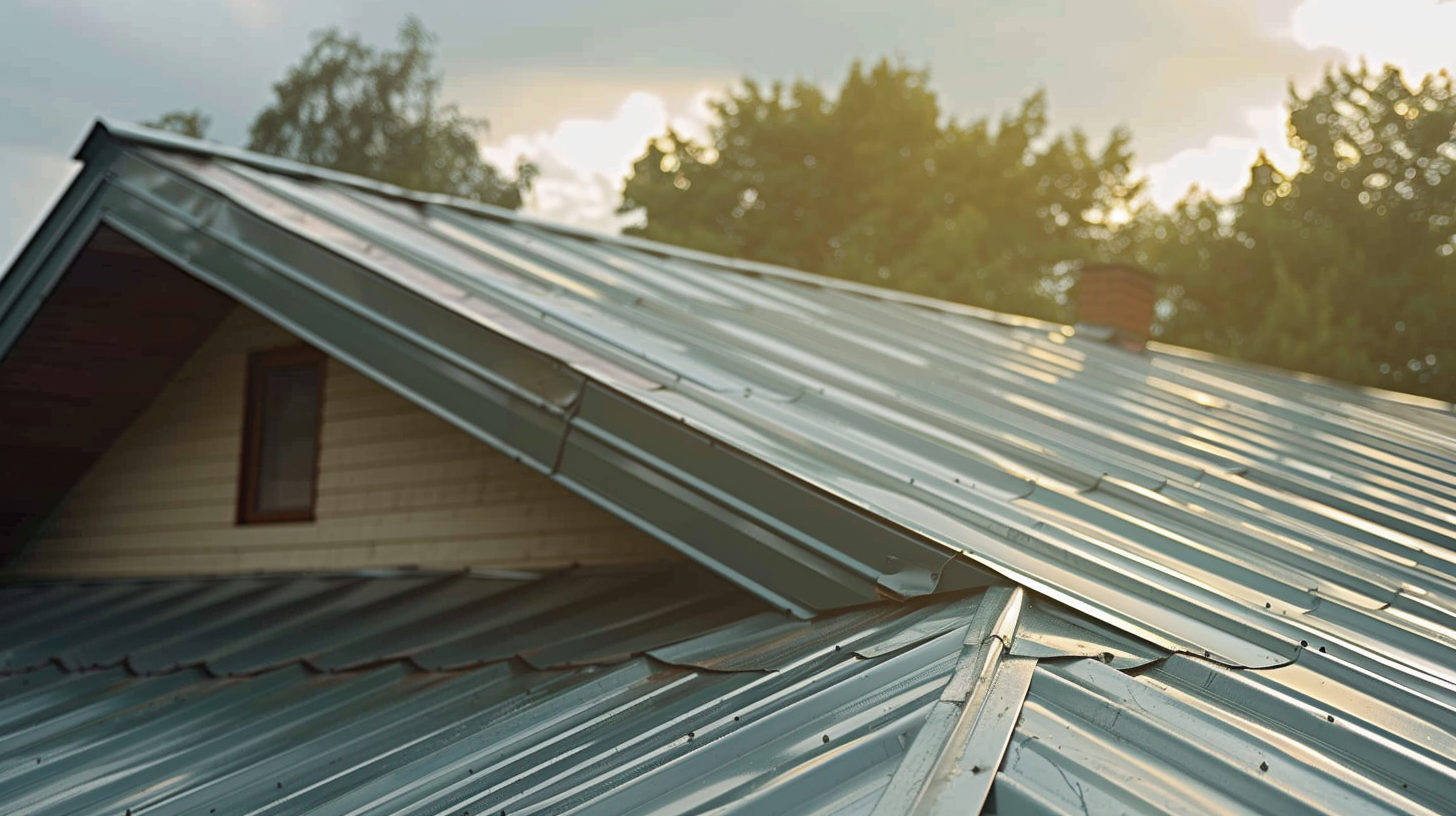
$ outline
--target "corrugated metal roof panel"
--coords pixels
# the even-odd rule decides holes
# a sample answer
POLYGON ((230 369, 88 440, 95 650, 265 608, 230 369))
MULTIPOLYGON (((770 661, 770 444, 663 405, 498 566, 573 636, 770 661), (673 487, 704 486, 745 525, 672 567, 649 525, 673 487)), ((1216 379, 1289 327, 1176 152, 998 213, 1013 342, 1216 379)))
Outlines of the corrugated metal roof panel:
MULTIPOLYGON (((366 183, 300 178, 271 161, 219 154, 196 159, 152 151, 148 159, 196 180, 438 305, 461 312, 612 385, 614 391, 878 518, 1090 612, 1110 616, 1143 636, 1238 664, 1267 665, 1290 659, 1300 640, 1339 640, 1365 651, 1402 648, 1402 664, 1449 665, 1450 640, 1437 608, 1456 605, 1456 417, 1375 393, 1258 370, 1181 352, 1128 353, 1044 324, 1016 325, 896 296, 758 267, 725 279, 738 265, 676 250, 555 229, 495 211, 383 194, 366 183), (1394 620, 1377 612, 1404 592, 1433 600, 1394 620)), ((735 498, 781 525, 798 527, 788 537, 830 564, 878 571, 880 582, 912 595, 936 584, 920 564, 899 579, 864 552, 764 493, 749 495, 721 461, 697 468, 646 430, 631 436, 615 404, 587 394, 571 421, 587 435, 627 449, 721 501, 735 498)), ((833 602, 793 574, 775 570, 734 579, 811 607, 833 602)), ((568 431, 558 476, 597 479, 568 431)))
MULTIPOLYGON (((1069 329, 646 242, 592 235, 476 205, 425 196, 197 142, 101 125, 82 152, 91 162, 56 222, 0 281, 0 345, 11 339, 76 242, 57 233, 105 223, 416 401, 664 539, 735 583, 813 624, 761 616, 672 649, 684 664, 746 669, 806 665, 798 650, 862 633, 853 661, 890 662, 957 639, 939 628, 960 619, 934 597, 889 612, 867 607, 824 619, 823 611, 1010 580, 1122 632, 1115 639, 1033 628, 1005 656, 1039 660, 1026 711, 1057 702, 1051 655, 1104 646, 1112 666, 1076 670, 1105 717, 1059 725, 1068 740, 1114 746, 1168 743, 1157 755, 1130 751, 1080 770, 1065 756, 1022 779, 1009 763, 993 789, 1049 808, 1082 806, 1074 791, 1155 810, 1183 805, 1136 780, 1180 780, 1206 761, 1219 770, 1188 800, 1257 807, 1242 791, 1273 783, 1239 763, 1179 748, 1206 728, 1233 755, 1257 745, 1304 757, 1297 782, 1354 808, 1448 809, 1450 764, 1422 754, 1421 745, 1448 746, 1456 710, 1456 419, 1450 405, 1344 386, 1154 345, 1134 354, 1069 329), (1348 757, 1305 728, 1285 699, 1364 712, 1370 755, 1348 757), (1180 660, 1206 670, 1208 682, 1257 677, 1246 698, 1220 699, 1153 679, 1180 660), (1136 639, 1192 655, 1150 670, 1136 639), (1132 716, 1145 687, 1168 697, 1159 714, 1132 716), (1422 781, 1388 769, 1420 766, 1434 775, 1422 781), (1255 720, 1232 723, 1251 699, 1259 704, 1255 720)), ((438 646, 433 662, 443 666, 545 650, 539 665, 608 660, 649 648, 660 607, 619 598, 621 630, 577 644, 465 635, 438 646)), ((212 658, 243 672, 276 665, 269 638, 247 643, 248 621, 262 629, 349 593, 335 585, 318 595, 266 583, 229 590, 267 604, 177 597, 223 613, 208 637, 240 641, 212 658)), ((102 663, 133 652, 149 671, 174 667, 187 652, 138 622, 95 651, 102 663)), ((791 780, 837 770, 818 760, 792 773, 705 785, 703 796, 734 792, 717 803, 799 795, 791 780)), ((142 621, 171 602, 107 588, 75 592, 74 609, 133 608, 142 621)), ((368 662, 372 643, 340 641, 323 650, 342 668, 368 662)), ((873 807, 866 777, 851 775, 854 806, 873 807)), ((692 629, 713 614, 683 598, 692 629)), ((875 752, 896 741, 876 730, 875 752)), ((694 680, 712 672, 675 666, 694 680)), ((715 757, 684 752, 716 770, 715 757)))
MULTIPOLYGON (((1092 661, 1045 663, 1039 668, 996 785, 989 813, 1071 813, 1279 814, 1451 813, 1456 807, 1456 779, 1451 772, 1456 743, 1449 708, 1437 722, 1416 722, 1403 715, 1398 702, 1355 695, 1313 665, 1258 671, 1232 671, 1178 655, 1132 676, 1092 661), (1324 687, 1314 700, 1299 693, 1315 675, 1324 687)), ((1300 662, 1319 663, 1320 655, 1307 653, 1300 662)))
MULTIPOLYGON (((942 626, 916 629, 932 617, 952 618, 977 606, 972 598, 911 608, 888 602, 811 624, 768 612, 745 595, 716 598, 721 619, 678 617, 679 597, 710 598, 703 585, 722 585, 687 564, 671 568, 492 580, 465 576, 277 578, 33 586, 0 590, 12 667, 0 680, 0 809, 9 814, 46 813, 476 813, 674 812, 725 805, 747 812, 842 812, 872 806, 923 706, 936 697, 956 650, 930 645, 953 636, 942 626), (551 670, 518 658, 444 671, 422 667, 418 658, 460 625, 487 625, 512 637, 519 654, 570 656, 551 670), (99 669, 91 656, 115 654, 90 634, 135 622, 178 657, 167 672, 125 664, 99 669), (778 670, 727 670, 736 649, 714 652, 710 644, 744 642, 734 627, 762 633, 766 615, 807 634, 758 653, 778 670), (252 620, 250 647, 267 651, 273 665, 244 675, 223 675, 232 639, 215 639, 222 609, 221 627, 252 620), (396 645, 394 656, 352 669, 326 665, 330 636, 339 646, 379 637, 396 645), (642 654, 692 635, 709 639, 688 649, 720 665, 711 670, 672 664, 642 654), (632 590, 639 603, 625 618, 603 606, 604 586, 632 590), (289 611, 319 625, 317 637, 302 638, 294 619, 260 620, 281 607, 280 599, 298 600, 289 611), (840 643, 890 644, 893 652, 868 661, 840 643), (15 656, 59 653, 77 658, 16 667, 15 656), (128 599, 99 609, 82 598, 128 599), (199 595, 219 601, 204 617, 199 595), (443 609, 470 613, 448 618, 426 613, 443 609), (584 654, 609 657, 582 667, 584 654), (369 615, 377 605, 397 615, 369 615)), ((501 654, 505 646, 492 646, 475 657, 501 654)))
MULTIPOLYGON (((1289 667, 1234 671, 1199 658, 1152 650, 1063 608, 1006 588, 903 604, 888 601, 807 621, 751 610, 720 629, 701 619, 691 628, 658 614, 645 629, 597 626, 594 653, 614 656, 610 662, 542 669, 516 658, 449 671, 422 668, 412 659, 445 631, 435 624, 415 626, 416 641, 390 660, 338 671, 319 671, 304 657, 314 651, 286 621, 254 631, 253 646, 298 658, 240 677, 213 673, 211 628, 191 614, 198 594, 224 598, 241 613, 279 597, 312 598, 301 611, 339 609, 341 597, 321 588, 337 581, 412 618, 427 594, 410 590, 448 580, 458 602, 470 578, 339 577, 51 586, 0 591, 12 628, 5 642, 21 653, 42 654, 72 633, 127 624, 145 606, 155 642, 190 645, 195 666, 159 674, 48 663, 0 677, 0 810, 6 813, 261 814, 767 814, 975 812, 975 798, 988 795, 986 813, 1444 813, 1456 805, 1456 720, 1450 707, 1391 688, 1383 693, 1338 659, 1311 650, 1289 667), (150 598, 146 605, 88 606, 75 601, 85 596, 150 598), (1036 656, 1016 655, 1020 642, 1043 650, 1036 656), (745 660, 745 643, 764 646, 745 660), (58 635, 29 624, 44 619, 58 635), (632 646, 657 642, 647 655, 632 646)), ((601 596, 597 582, 565 576, 535 580, 489 595, 492 618, 526 621, 550 594, 565 620, 601 596)), ((335 630, 341 644, 398 630, 385 616, 362 615, 355 628, 335 630)), ((568 631, 518 629, 525 653, 541 653, 574 638, 568 631)), ((83 638, 73 655, 96 645, 83 638)))
MULTIPOLYGON (((244 676, 300 662, 317 671, 338 672, 404 659, 424 669, 453 670, 516 658, 540 668, 611 662, 760 614, 764 606, 694 564, 679 563, 632 569, 580 568, 542 575, 453 572, 321 576, 283 580, 267 577, 19 586, 0 592, 0 673, 16 673, 51 664, 71 670, 123 667, 140 676, 196 667, 216 676, 244 676)), ((781 613, 765 613, 783 623, 790 620, 781 613)))

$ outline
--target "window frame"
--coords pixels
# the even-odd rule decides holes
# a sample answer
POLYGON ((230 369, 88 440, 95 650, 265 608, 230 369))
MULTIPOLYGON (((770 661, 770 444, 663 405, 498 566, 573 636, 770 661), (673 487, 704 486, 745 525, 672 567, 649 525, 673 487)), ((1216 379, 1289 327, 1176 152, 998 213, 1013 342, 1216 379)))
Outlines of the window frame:
POLYGON ((320 452, 322 445, 323 403, 327 356, 320 351, 304 343, 285 347, 253 351, 248 354, 246 369, 244 420, 236 521, 238 525, 309 522, 314 521, 316 511, 320 452), (255 510, 260 486, 263 413, 263 397, 268 374, 272 369, 311 363, 319 370, 316 382, 317 428, 315 436, 308 508, 295 510, 264 512, 255 510))

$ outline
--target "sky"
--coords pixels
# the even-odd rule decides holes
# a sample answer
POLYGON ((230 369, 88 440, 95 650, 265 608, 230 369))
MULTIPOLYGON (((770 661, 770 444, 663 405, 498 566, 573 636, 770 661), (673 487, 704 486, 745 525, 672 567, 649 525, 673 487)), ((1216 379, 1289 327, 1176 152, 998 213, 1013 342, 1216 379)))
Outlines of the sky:
POLYGON ((1223 196, 1239 192, 1261 147, 1281 166, 1293 168, 1283 109, 1290 88, 1309 88, 1326 65, 1361 59, 1398 64, 1413 76, 1456 65, 1456 3, 1451 0, 761 0, 706 3, 699 0, 511 0, 0 0, 0 223, 0 263, 6 264, 77 169, 69 157, 96 116, 139 122, 174 108, 200 108, 214 119, 210 138, 242 145, 250 119, 270 101, 270 87, 306 49, 314 30, 334 25, 387 45, 407 13, 417 14, 438 37, 445 98, 492 123, 481 144, 487 158, 507 167, 526 157, 543 170, 528 208, 550 218, 605 230, 617 230, 621 182, 649 139, 671 126, 693 135, 707 132, 706 99, 744 76, 839 85, 853 60, 892 55, 929 68, 946 113, 962 119, 1001 115, 1039 87, 1047 91, 1054 128, 1081 127, 1099 142, 1118 124, 1132 128, 1138 170, 1147 175, 1151 201, 1167 207, 1195 184, 1223 196))

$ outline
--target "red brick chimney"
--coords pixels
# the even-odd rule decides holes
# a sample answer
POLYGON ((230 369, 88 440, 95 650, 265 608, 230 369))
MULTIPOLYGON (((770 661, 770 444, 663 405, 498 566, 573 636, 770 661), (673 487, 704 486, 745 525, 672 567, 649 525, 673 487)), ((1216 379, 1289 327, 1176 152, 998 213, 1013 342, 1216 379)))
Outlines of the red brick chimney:
POLYGON ((1074 292, 1078 325, 1110 332, 1109 341, 1134 349, 1141 349, 1150 336, 1156 300, 1156 277, 1144 270, 1123 264, 1096 264, 1082 267, 1074 292))

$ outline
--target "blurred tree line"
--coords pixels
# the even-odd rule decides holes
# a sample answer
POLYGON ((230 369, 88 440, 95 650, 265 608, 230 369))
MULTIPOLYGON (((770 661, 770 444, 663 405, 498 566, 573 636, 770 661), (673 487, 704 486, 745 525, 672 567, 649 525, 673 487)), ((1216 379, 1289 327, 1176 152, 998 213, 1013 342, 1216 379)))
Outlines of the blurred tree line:
POLYGON ((1195 192, 1167 214, 1147 206, 1125 232, 1125 256, 1160 273, 1172 311, 1162 326, 1162 336, 1170 342, 1334 378, 1456 401, 1456 118, 1452 79, 1446 74, 1428 76, 1412 89, 1393 66, 1376 71, 1364 67, 1328 70, 1321 83, 1304 97, 1291 90, 1289 134, 1301 155, 1300 166, 1286 176, 1261 156, 1241 197, 1223 202, 1195 192))
POLYGON ((622 212, 640 213, 642 225, 628 231, 645 237, 1037 317, 1069 321, 1076 315, 1068 291, 1083 261, 1127 261, 1158 273, 1162 295, 1155 335, 1168 342, 1352 382, 1456 400, 1456 104, 1449 75, 1431 76, 1408 88, 1397 69, 1329 69, 1320 85, 1303 97, 1291 91, 1289 132, 1302 163, 1287 176, 1260 157, 1244 195, 1226 202, 1195 191, 1167 213, 1145 203, 1132 163, 1131 134, 1119 129, 1095 145, 1082 130, 1049 131, 1045 98, 1039 92, 1002 118, 965 121, 943 116, 924 71, 884 60, 870 67, 856 64, 835 94, 808 83, 762 85, 748 80, 716 100, 707 144, 670 131, 654 142, 626 181, 622 212))
MULTIPOLYGON (((275 101, 257 115, 250 128, 249 150, 387 182, 404 188, 445 194, 513 209, 519 208, 534 179, 534 168, 522 163, 510 177, 484 160, 478 143, 488 129, 487 120, 465 116, 457 106, 440 100, 441 75, 435 69, 435 37, 413 16, 400 25, 397 50, 380 49, 333 28, 315 33, 312 46, 273 88, 275 101)), ((144 124, 203 139, 211 121, 201 110, 175 110, 144 124)))
MULTIPOLYGON (((1001 117, 964 120, 944 115, 926 71, 885 59, 853 67, 840 87, 745 81, 717 98, 706 144, 670 131, 654 141, 626 181, 621 211, 639 214, 641 225, 628 231, 648 238, 1036 317, 1067 321, 1076 317, 1069 291, 1083 262, 1127 261, 1158 273, 1162 296, 1154 333, 1163 340, 1252 361, 1456 401, 1456 180, 1456 101, 1449 75, 1428 76, 1411 88, 1396 69, 1332 68, 1306 96, 1290 91, 1289 135, 1302 160, 1287 176, 1260 157, 1244 195, 1225 201, 1194 191, 1168 213, 1147 204, 1132 164, 1131 134, 1121 128, 1094 142, 1081 129, 1051 130, 1045 96, 1038 92, 1001 117)), ((401 26, 395 50, 376 48, 334 29, 318 32, 310 49, 273 88, 274 100, 252 122, 249 149, 422 190, 516 208, 530 187, 534 169, 523 164, 512 175, 485 162, 478 147, 487 124, 441 101, 433 36, 412 17, 401 26)), ((210 124, 202 111, 171 111, 150 124, 201 138, 210 124)))
POLYGON ((943 116, 926 72, 883 60, 869 68, 856 64, 836 95, 805 82, 764 86, 748 81, 712 104, 711 144, 697 144, 671 131, 651 145, 626 183, 622 211, 643 213, 646 225, 629 231, 650 238, 1027 315, 1058 317, 1062 311, 1068 262, 1096 256, 1115 234, 1116 213, 1127 214, 1141 186, 1130 169, 1129 134, 1117 131, 1097 150, 1082 132, 1049 133, 1045 98, 1040 92, 1000 119, 963 122, 943 116))

